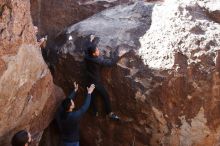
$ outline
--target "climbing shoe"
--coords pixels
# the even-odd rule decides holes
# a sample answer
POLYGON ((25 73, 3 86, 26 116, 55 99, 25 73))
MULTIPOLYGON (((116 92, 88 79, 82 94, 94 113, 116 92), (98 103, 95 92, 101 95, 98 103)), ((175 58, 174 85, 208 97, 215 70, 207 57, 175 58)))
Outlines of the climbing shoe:
POLYGON ((95 117, 98 117, 99 115, 99 113, 97 112, 95 112, 95 117))
POLYGON ((108 118, 112 120, 119 121, 121 119, 114 113, 110 113, 108 116, 108 118))

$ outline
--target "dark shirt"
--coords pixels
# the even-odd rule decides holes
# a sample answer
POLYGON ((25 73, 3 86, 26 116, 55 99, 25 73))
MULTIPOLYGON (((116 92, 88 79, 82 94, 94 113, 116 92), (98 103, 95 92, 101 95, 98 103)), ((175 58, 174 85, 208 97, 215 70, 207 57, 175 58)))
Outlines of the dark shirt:
MULTIPOLYGON (((79 141, 79 133, 80 121, 81 117, 82 117, 89 107, 91 99, 91 94, 88 94, 85 101, 83 105, 79 110, 71 112, 65 112, 62 108, 62 111, 60 113, 60 119, 58 119, 58 123, 59 123, 62 136, 63 141, 70 142, 75 142, 79 141)), ((74 93, 73 91, 68 98, 74 99, 76 95, 75 91, 74 93)))
POLYGON ((101 81, 101 77, 100 72, 101 74, 101 69, 103 66, 110 67, 114 65, 116 65, 116 64, 119 59, 119 57, 115 57, 111 59, 105 59, 102 57, 92 57, 88 55, 86 55, 85 58, 87 73, 87 78, 89 83, 99 83, 101 81))

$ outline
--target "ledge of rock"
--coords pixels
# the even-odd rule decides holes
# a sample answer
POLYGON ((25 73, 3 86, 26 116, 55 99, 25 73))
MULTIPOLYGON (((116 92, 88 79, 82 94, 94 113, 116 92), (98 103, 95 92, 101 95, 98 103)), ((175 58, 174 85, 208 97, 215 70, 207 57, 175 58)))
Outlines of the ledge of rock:
POLYGON ((41 35, 49 35, 49 40, 54 39, 57 33, 61 31, 71 25, 89 17, 96 13, 108 8, 119 4, 132 2, 132 0, 62 0, 64 1, 56 0, 46 0, 48 1, 40 0, 31 0, 31 13, 33 20, 34 25, 38 26, 39 27, 39 31, 41 35))
MULTIPOLYGON (((48 35, 49 42, 47 42, 51 45, 53 44, 52 40, 56 37, 57 33, 70 26, 71 25, 81 21, 101 11, 117 5, 128 3, 133 3, 136 1, 140 1, 138 0, 62 0, 64 1, 56 0, 46 0, 48 1, 40 0, 31 0, 31 17, 32 15, 34 25, 38 26, 40 35, 48 35)), ((157 0, 144 0, 147 1, 159 1, 157 0)))
POLYGON ((48 125, 52 119, 56 108, 58 104, 64 95, 61 89, 53 84, 53 80, 50 72, 41 54, 41 51, 37 44, 30 13, 30 2, 27 0, 4 0, 0 2, 0 79, 0 145, 4 146, 9 144, 14 133, 15 133, 19 130, 26 129, 30 131, 33 137, 33 145, 37 145, 41 138, 43 131, 48 125))

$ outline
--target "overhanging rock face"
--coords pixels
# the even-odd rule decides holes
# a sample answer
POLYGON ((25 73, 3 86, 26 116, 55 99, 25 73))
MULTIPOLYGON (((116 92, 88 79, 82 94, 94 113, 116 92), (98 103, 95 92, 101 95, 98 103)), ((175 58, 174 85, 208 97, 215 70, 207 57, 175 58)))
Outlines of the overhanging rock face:
POLYGON ((57 38, 56 55, 59 58, 53 64, 55 82, 62 87, 67 92, 70 90, 72 82, 76 80, 84 84, 84 78, 85 66, 83 61, 84 51, 84 47, 83 43, 88 39, 91 34, 95 35, 98 46, 106 57, 118 46, 123 47, 127 49, 127 53, 117 64, 117 66, 111 69, 103 69, 102 76, 104 84, 109 92, 113 108, 122 118, 122 123, 116 123, 105 119, 104 113, 98 118, 93 117, 89 112, 82 122, 81 132, 82 134, 82 145, 113 145, 117 146, 138 145, 202 145, 211 145, 218 144, 218 139, 220 134, 219 127, 220 122, 219 109, 220 88, 219 84, 220 80, 218 66, 220 58, 216 53, 220 44, 219 36, 220 26, 217 20, 212 17, 211 9, 207 2, 199 1, 188 1, 174 0, 156 4, 140 2, 130 5, 121 5, 101 12, 91 17, 68 28, 57 38))
MULTIPOLYGON (((74 79, 80 81, 80 79, 76 79, 83 74, 80 70, 84 68, 84 66, 80 64, 83 63, 84 53, 84 44, 89 38, 91 34, 96 36, 95 41, 98 42, 98 45, 104 55, 109 56, 111 51, 113 51, 118 46, 126 48, 129 53, 127 54, 136 54, 138 49, 140 46, 139 38, 144 35, 146 31, 150 28, 151 20, 151 15, 153 4, 138 3, 133 5, 121 5, 108 10, 102 12, 77 24, 70 27, 63 33, 58 37, 56 42, 57 46, 55 49, 57 53, 56 55, 59 59, 58 61, 58 65, 55 72, 56 79, 62 76, 62 71, 66 73, 67 69, 69 73, 65 74, 65 78, 69 80, 64 80, 61 78, 60 82, 71 80, 75 77, 77 77, 74 79), (69 68, 68 63, 77 63, 73 66, 77 69, 75 70, 69 68), (67 62, 66 59, 71 59, 67 62), (70 74, 76 74, 76 76, 72 75, 70 74), (62 65, 60 64, 65 63, 62 65), (64 67, 65 69, 61 68, 64 67)), ((127 60, 124 60, 125 63, 127 60)), ((132 71, 135 72, 135 69, 132 71)))
POLYGON ((72 24, 76 23, 89 17, 103 10, 114 6, 117 5, 125 3, 131 3, 134 1, 130 0, 78 0, 46 0, 48 1, 42 0, 30 0, 31 4, 31 17, 32 15, 34 25, 38 26, 41 35, 49 35, 49 39, 54 39, 57 33, 61 31, 72 24))

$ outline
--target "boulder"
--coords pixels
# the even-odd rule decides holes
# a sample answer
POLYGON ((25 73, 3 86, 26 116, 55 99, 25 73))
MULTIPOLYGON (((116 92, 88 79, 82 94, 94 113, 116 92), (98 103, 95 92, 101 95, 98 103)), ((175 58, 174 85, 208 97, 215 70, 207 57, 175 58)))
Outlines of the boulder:
POLYGON ((219 65, 220 25, 218 21, 218 13, 214 15, 212 9, 219 3, 216 1, 188 0, 190 1, 179 0, 173 0, 155 4, 142 2, 120 5, 101 12, 85 20, 73 25, 66 29, 57 37, 55 51, 57 59, 53 60, 53 74, 55 82, 64 89, 67 94, 69 92, 73 81, 77 81, 85 87, 85 66, 84 62, 85 42, 89 40, 91 35, 95 35, 95 41, 105 57, 110 57, 110 51, 114 51, 117 47, 126 49, 127 53, 120 60, 115 67, 103 69, 102 73, 103 83, 110 94, 113 110, 121 116, 122 120, 119 122, 115 122, 107 120, 101 105, 99 107, 101 114, 99 117, 95 117, 89 112, 82 121, 81 134, 81 144, 86 146, 103 145, 109 146, 146 145, 172 145, 181 146, 196 145, 200 146, 209 145, 218 145, 220 133, 219 129, 220 123, 219 109, 220 87, 219 65))
POLYGON ((43 131, 49 124, 52 119, 57 106, 64 95, 61 89, 53 84, 53 80, 50 72, 42 57, 41 50, 37 44, 30 14, 30 2, 27 0, 4 0, 0 2, 0 71, 0 136, 0 145, 4 146, 9 144, 14 133, 20 130, 25 129, 30 131, 33 137, 33 145, 37 145, 41 138, 43 131))

